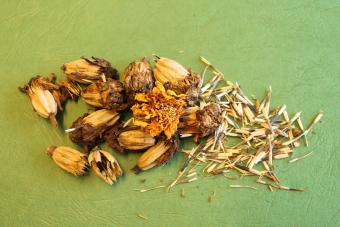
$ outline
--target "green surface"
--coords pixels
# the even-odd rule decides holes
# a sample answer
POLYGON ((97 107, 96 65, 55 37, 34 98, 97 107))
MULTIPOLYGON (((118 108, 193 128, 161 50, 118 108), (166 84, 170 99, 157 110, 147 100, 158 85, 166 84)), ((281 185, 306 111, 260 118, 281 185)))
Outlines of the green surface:
MULTIPOLYGON (((340 93, 340 2, 335 0, 299 1, 249 1, 65 1, 1 1, 0 14, 0 111, 1 164, 0 179, 0 226, 326 226, 340 226, 340 171, 339 167, 340 157, 339 109, 340 93), (254 179, 245 179, 235 182, 221 177, 205 178, 185 186, 186 198, 179 197, 182 185, 167 193, 161 190, 140 194, 132 189, 150 187, 166 183, 175 176, 184 159, 180 154, 168 165, 136 176, 128 170, 135 164, 138 155, 117 156, 127 174, 112 188, 91 173, 87 176, 77 179, 59 169, 45 153, 47 145, 68 145, 73 146, 61 129, 56 129, 34 113, 27 97, 17 91, 17 87, 27 82, 33 75, 54 72, 62 79, 60 65, 81 56, 98 56, 110 60, 121 72, 129 62, 142 56, 150 56, 154 53, 173 58, 198 72, 203 68, 197 57, 203 55, 220 68, 231 81, 239 81, 246 93, 262 96, 269 85, 273 88, 273 104, 286 104, 290 113, 302 110, 305 125, 320 110, 325 111, 325 117, 310 136, 310 147, 297 149, 294 157, 314 150, 313 156, 290 165, 287 160, 277 161, 277 171, 284 184, 307 189, 305 193, 278 191, 271 193, 265 188, 253 183, 254 179), (229 189, 228 184, 248 184, 256 186, 259 190, 229 189), (215 188, 217 193, 215 200, 210 204, 206 200, 215 188), (149 220, 137 218, 136 213, 143 213, 149 220), (143 178, 147 179, 145 185, 138 182, 143 178)), ((77 105, 69 102, 62 120, 65 127, 89 108, 81 102, 77 105)), ((184 143, 184 147, 190 148, 190 143, 184 143)))

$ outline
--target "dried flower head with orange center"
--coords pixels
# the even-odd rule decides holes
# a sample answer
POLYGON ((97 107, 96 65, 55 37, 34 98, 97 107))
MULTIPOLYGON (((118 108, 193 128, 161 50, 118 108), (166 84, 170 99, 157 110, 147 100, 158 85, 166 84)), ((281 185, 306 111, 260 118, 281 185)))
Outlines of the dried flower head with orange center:
POLYGON ((169 90, 166 91, 162 84, 160 82, 156 81, 154 88, 148 94, 140 93, 136 94, 135 99, 140 102, 131 107, 133 114, 133 123, 145 129, 150 135, 154 137, 160 135, 163 131, 166 136, 169 139, 177 129, 178 124, 180 115, 184 113, 185 100, 185 95, 176 95, 173 91, 169 90))

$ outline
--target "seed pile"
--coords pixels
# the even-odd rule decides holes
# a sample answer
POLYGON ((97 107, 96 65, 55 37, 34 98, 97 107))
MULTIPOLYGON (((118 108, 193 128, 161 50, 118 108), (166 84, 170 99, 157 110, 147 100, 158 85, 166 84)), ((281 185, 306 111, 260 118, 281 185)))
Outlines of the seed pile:
MULTIPOLYGON (((220 109, 220 115, 214 121, 211 116, 205 117, 202 124, 210 125, 217 122, 219 123, 212 134, 211 132, 206 141, 201 143, 192 149, 183 151, 188 157, 184 165, 178 174, 177 178, 169 185, 168 190, 179 183, 184 183, 196 180, 196 167, 201 163, 205 164, 203 172, 210 176, 220 174, 226 176, 231 170, 235 170, 243 176, 258 176, 257 183, 267 185, 270 189, 275 188, 284 190, 303 191, 302 189, 295 189, 281 185, 280 181, 275 173, 274 162, 275 159, 282 159, 290 157, 295 148, 299 147, 302 139, 307 147, 308 145, 307 135, 317 123, 321 120, 323 113, 319 112, 310 125, 305 130, 302 123, 300 111, 290 118, 285 105, 272 107, 271 104, 272 91, 270 87, 262 102, 255 97, 251 99, 246 96, 238 83, 233 83, 225 79, 223 73, 216 68, 205 58, 201 57, 201 61, 206 65, 203 73, 203 77, 208 70, 212 71, 213 76, 211 80, 200 89, 200 105, 207 107, 206 103, 214 103, 215 107, 220 109), (233 139, 238 141, 231 145, 229 141, 233 139)), ((194 139, 200 133, 194 128, 186 126, 200 122, 194 119, 199 118, 199 107, 188 109, 187 114, 182 117, 183 123, 182 136, 194 136, 194 139)), ((229 185, 234 188, 239 187, 253 188, 253 187, 238 185, 229 185)), ((292 159, 290 163, 310 155, 308 154, 298 158, 292 159)))
MULTIPOLYGON (((270 87, 263 100, 247 97, 238 83, 233 83, 225 79, 223 73, 205 59, 201 58, 206 67, 201 76, 171 59, 156 56, 153 68, 146 58, 134 61, 127 66, 119 80, 118 71, 106 60, 98 58, 83 58, 64 64, 61 68, 68 78, 58 83, 54 74, 44 77, 39 75, 33 78, 19 90, 29 95, 34 110, 42 117, 49 119, 54 126, 58 127, 56 115, 63 111, 65 102, 69 100, 77 101, 80 96, 85 103, 97 109, 93 112, 82 114, 66 131, 71 141, 80 146, 84 152, 62 146, 49 146, 48 152, 56 164, 64 170, 76 176, 83 176, 91 167, 96 174, 111 186, 124 172, 112 154, 101 149, 99 145, 105 142, 118 153, 143 152, 132 171, 136 173, 168 163, 179 149, 181 138, 192 137, 197 146, 190 150, 182 150, 188 156, 177 177, 167 188, 169 190, 177 184, 191 182, 197 180, 197 167, 204 164, 203 172, 209 176, 220 174, 228 178, 228 172, 234 170, 245 176, 252 175, 258 176, 257 182, 268 186, 270 190, 274 188, 286 190, 303 191, 282 185, 275 172, 274 160, 288 158, 302 142, 308 147, 307 135, 322 117, 323 113, 319 113, 307 128, 303 126, 300 111, 290 118, 285 105, 275 107, 271 106, 272 91, 270 87), (120 119, 130 110, 132 117, 124 122, 120 119), (212 74, 212 79, 204 84, 204 79, 207 74, 212 74)), ((139 189, 140 193, 166 186, 160 186, 150 189, 139 189)), ((289 161, 294 162, 311 154, 307 154, 289 161)), ((229 185, 234 188, 249 187, 240 185, 229 185)), ((209 201, 215 196, 214 192, 209 201)))

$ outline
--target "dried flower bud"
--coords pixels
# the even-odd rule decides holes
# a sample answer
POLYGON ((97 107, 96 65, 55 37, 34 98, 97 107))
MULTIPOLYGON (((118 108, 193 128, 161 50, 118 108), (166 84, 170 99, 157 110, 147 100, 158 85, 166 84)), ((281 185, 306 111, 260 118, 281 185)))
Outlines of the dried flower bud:
POLYGON ((58 105, 61 111, 62 109, 61 103, 59 97, 59 86, 55 84, 55 78, 53 73, 50 78, 43 77, 38 75, 30 80, 27 84, 22 87, 19 87, 19 90, 29 95, 32 105, 34 109, 41 117, 45 118, 49 118, 51 122, 54 126, 59 127, 56 118, 58 105))
POLYGON ((177 134, 174 135, 174 136, 169 139, 163 138, 155 145, 150 148, 145 152, 142 155, 139 159, 137 165, 132 169, 136 172, 134 173, 139 173, 140 171, 149 169, 155 166, 163 165, 167 163, 173 156, 178 150, 179 146, 179 138, 177 134))
POLYGON ((63 103, 67 101, 68 99, 72 99, 73 101, 77 101, 79 96, 81 95, 81 89, 78 84, 67 79, 65 80, 60 81, 59 92, 60 90, 60 102, 63 103))
POLYGON ((189 71, 189 75, 185 76, 185 78, 181 80, 179 80, 175 83, 167 82, 164 85, 165 88, 174 91, 177 95, 181 94, 185 94, 186 96, 186 101, 190 107, 196 104, 197 104, 199 96, 199 91, 200 77, 196 74, 192 73, 190 69, 189 71))
POLYGON ((207 105, 201 110, 196 111, 196 115, 198 127, 201 133, 201 137, 203 137, 211 134, 214 133, 217 128, 222 123, 221 110, 218 104, 214 103, 211 103, 207 105))
POLYGON ((138 60, 131 63, 127 66, 122 75, 122 79, 124 82, 124 84, 129 101, 133 101, 136 93, 145 93, 149 91, 153 88, 153 82, 154 84, 152 73, 153 75, 151 67, 146 58, 142 58, 141 60, 138 60))
POLYGON ((194 134, 196 143, 198 139, 212 134, 222 122, 221 112, 218 104, 214 103, 210 103, 202 109, 197 108, 199 107, 195 107, 188 109, 186 109, 185 112, 181 117, 181 121, 179 125, 179 133, 184 134, 194 134))
POLYGON ((115 79, 118 75, 118 73, 116 69, 112 67, 110 63, 104 59, 93 57, 90 59, 83 57, 83 58, 64 64, 61 68, 67 76, 69 80, 84 84, 90 84, 98 80, 102 80, 102 78, 111 78, 115 79))
POLYGON ((128 129, 120 133, 117 139, 119 144, 122 148, 126 150, 137 151, 143 150, 148 148, 154 145, 155 144, 155 140, 150 134, 146 132, 141 129, 134 127, 132 127, 131 130, 128 129))
POLYGON ((170 59, 161 57, 161 58, 155 60, 154 75, 155 79, 163 84, 167 82, 173 83, 174 84, 180 80, 183 80, 189 73, 182 65, 175 61, 170 59))
POLYGON ((98 81, 95 83, 91 84, 85 88, 82 92, 82 97, 84 101, 88 104, 96 107, 116 110, 118 111, 126 109, 128 105, 125 101, 125 92, 123 84, 119 81, 108 78, 106 81, 98 81))
POLYGON ((109 153, 99 148, 94 148, 91 152, 88 158, 88 161, 95 172, 95 173, 107 183, 111 185, 115 182, 116 182, 118 177, 120 177, 123 173, 122 169, 121 169, 117 160, 109 153))
POLYGON ((53 146, 49 146, 47 150, 48 150, 48 153, 59 167, 75 176, 80 176, 84 175, 87 171, 89 166, 88 163, 87 156, 84 154, 76 150, 69 147, 61 146, 57 147, 53 146))
POLYGON ((67 130, 69 133, 69 138, 75 143, 83 147, 86 151, 90 150, 103 140, 103 136, 105 132, 112 127, 117 122, 120 117, 118 113, 112 110, 101 109, 90 114, 87 113, 83 116, 79 118, 72 124, 71 128, 67 130))

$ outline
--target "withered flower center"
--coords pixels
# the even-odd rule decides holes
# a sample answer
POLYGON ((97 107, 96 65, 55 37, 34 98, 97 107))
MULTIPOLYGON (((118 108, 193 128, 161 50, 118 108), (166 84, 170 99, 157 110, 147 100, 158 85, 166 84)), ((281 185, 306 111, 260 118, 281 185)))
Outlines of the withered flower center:
POLYGON ((146 94, 138 93, 135 97, 136 100, 142 102, 134 105, 131 109, 132 110, 134 119, 133 120, 134 124, 142 127, 153 136, 158 136, 163 132, 169 139, 177 129, 178 124, 180 115, 183 114, 184 110, 183 108, 185 104, 184 97, 186 96, 176 96, 168 94, 165 90, 161 83, 156 82, 156 87, 154 87, 152 91, 146 94))

